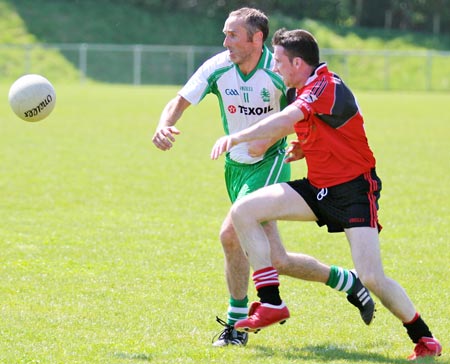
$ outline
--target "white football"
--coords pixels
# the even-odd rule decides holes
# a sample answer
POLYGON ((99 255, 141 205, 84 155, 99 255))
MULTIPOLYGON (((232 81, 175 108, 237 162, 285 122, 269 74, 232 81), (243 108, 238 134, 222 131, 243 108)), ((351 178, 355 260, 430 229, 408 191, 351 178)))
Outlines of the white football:
POLYGON ((12 109, 17 116, 26 121, 32 122, 39 121, 45 118, 51 113, 55 106, 56 98, 54 87, 45 77, 35 74, 27 74, 16 80, 12 85, 9 91, 9 102, 12 109))

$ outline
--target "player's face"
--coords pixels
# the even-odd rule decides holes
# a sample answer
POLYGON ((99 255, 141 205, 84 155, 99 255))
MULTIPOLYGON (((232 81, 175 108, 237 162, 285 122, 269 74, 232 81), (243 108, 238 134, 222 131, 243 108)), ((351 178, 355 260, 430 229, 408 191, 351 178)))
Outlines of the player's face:
POLYGON ((231 17, 226 20, 223 30, 225 37, 223 44, 229 51, 230 60, 234 63, 238 65, 242 65, 249 61, 255 51, 255 44, 251 41, 249 41, 247 31, 244 25, 244 21, 236 17, 231 17))
POLYGON ((274 66, 273 71, 280 74, 283 78, 284 83, 288 87, 296 87, 296 73, 297 75, 296 69, 287 56, 284 51, 284 47, 275 45, 274 48, 274 66))

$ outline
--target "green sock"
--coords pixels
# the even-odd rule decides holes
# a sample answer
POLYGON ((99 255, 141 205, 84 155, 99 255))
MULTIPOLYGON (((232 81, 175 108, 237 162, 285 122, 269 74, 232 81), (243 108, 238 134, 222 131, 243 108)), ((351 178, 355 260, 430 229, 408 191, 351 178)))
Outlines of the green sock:
POLYGON ((228 323, 231 327, 232 326, 239 320, 244 319, 247 317, 248 311, 248 297, 246 297, 242 300, 237 300, 232 297, 230 297, 228 311, 228 317, 227 315, 228 323))
POLYGON ((351 294, 355 281, 355 277, 349 270, 339 267, 335 266, 331 266, 330 275, 326 284, 332 288, 337 290, 346 292, 347 294, 351 294))

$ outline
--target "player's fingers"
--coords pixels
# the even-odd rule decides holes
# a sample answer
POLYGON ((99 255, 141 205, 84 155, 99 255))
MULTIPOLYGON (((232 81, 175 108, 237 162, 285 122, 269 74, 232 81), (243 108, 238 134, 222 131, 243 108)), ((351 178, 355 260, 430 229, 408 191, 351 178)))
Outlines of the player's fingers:
POLYGON ((223 138, 218 139, 214 145, 211 152, 211 159, 216 160, 221 154, 227 150, 227 138, 221 137, 223 138))
POLYGON ((292 140, 290 143, 289 147, 287 149, 285 154, 287 155, 291 153, 295 148, 299 146, 299 142, 296 140, 292 140))
POLYGON ((176 141, 174 135, 178 135, 181 133, 177 128, 172 126, 173 127, 167 127, 161 130, 161 141, 164 146, 168 149, 170 149, 173 145, 172 143, 176 141))
POLYGON ((228 136, 226 139, 226 148, 227 149, 223 150, 228 152, 231 149, 232 145, 232 141, 231 136, 228 136))
POLYGON ((164 140, 170 144, 172 143, 170 142, 175 142, 175 137, 169 132, 165 132, 167 133, 163 134, 163 140, 164 140))
POLYGON ((305 157, 303 151, 300 149, 294 149, 293 151, 286 153, 286 155, 284 161, 285 163, 289 163, 295 161, 303 159, 305 157))
POLYGON ((210 157, 211 157, 212 160, 217 160, 220 155, 220 145, 219 147, 218 142, 215 142, 217 143, 213 146, 210 157))
MULTIPOLYGON (((172 147, 172 143, 170 139, 160 130, 161 131, 156 132, 152 140, 155 146, 160 149, 163 150, 167 150, 171 148, 172 147)), ((172 136, 173 141, 175 141, 174 137, 172 136)))
POLYGON ((289 156, 284 159, 284 163, 289 163, 295 160, 294 159, 292 156, 289 156))
POLYGON ((169 127, 167 128, 168 130, 171 134, 175 134, 177 135, 181 133, 176 127, 172 126, 173 127, 169 127))
POLYGON ((216 154, 217 154, 215 148, 216 150, 216 148, 215 144, 212 149, 210 155, 210 157, 212 160, 216 160, 217 159, 216 154))
POLYGON ((175 142, 175 138, 173 134, 177 135, 181 133, 180 132, 177 128, 173 127, 168 127, 161 131, 167 141, 171 142, 175 142))

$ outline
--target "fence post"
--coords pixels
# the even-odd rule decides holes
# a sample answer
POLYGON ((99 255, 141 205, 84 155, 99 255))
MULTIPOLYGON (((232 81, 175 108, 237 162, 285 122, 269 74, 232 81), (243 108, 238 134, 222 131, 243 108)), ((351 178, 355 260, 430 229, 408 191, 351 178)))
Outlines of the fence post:
POLYGON ((194 71, 194 56, 195 52, 193 47, 189 47, 187 51, 187 61, 186 76, 186 80, 190 78, 194 71))
POLYGON ((385 86, 385 90, 389 90, 390 88, 390 55, 388 51, 385 51, 384 54, 385 65, 384 68, 384 75, 385 77, 384 82, 385 86))
POLYGON ((345 52, 343 53, 344 59, 343 58, 344 74, 344 79, 347 84, 349 84, 350 80, 349 63, 349 59, 350 55, 349 52, 345 52))
POLYGON ((141 84, 141 78, 142 58, 142 46, 140 45, 135 45, 133 49, 133 82, 135 86, 141 84))
POLYGON ((426 75, 426 89, 427 91, 431 91, 432 89, 432 61, 433 55, 432 51, 429 51, 428 50, 426 60, 427 58, 426 65, 425 73, 426 75))
POLYGON ((80 77, 80 81, 81 83, 85 83, 87 75, 87 51, 88 45, 85 43, 83 43, 79 45, 79 63, 80 77))

